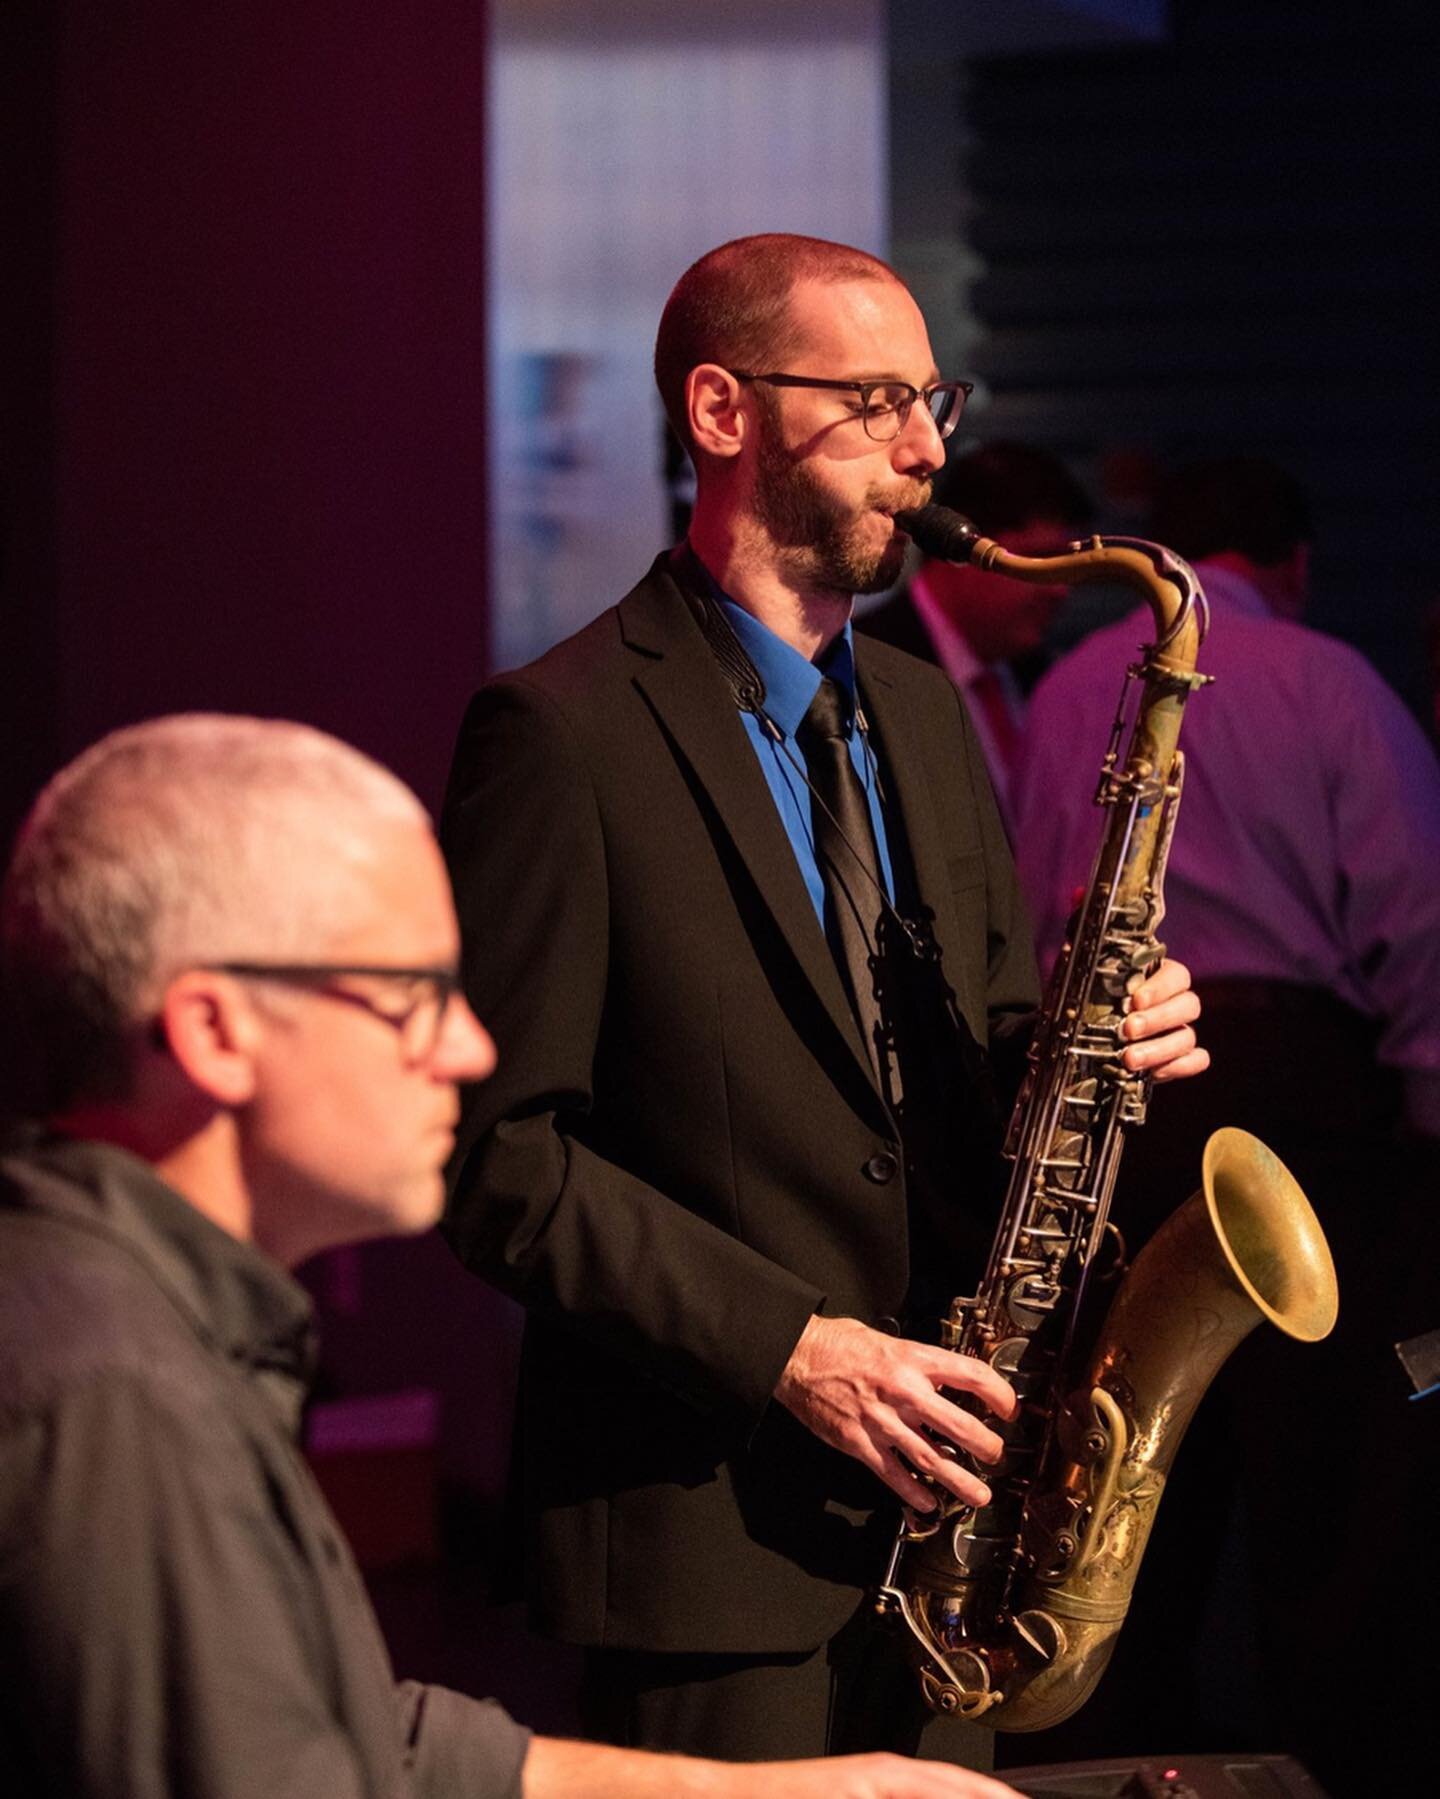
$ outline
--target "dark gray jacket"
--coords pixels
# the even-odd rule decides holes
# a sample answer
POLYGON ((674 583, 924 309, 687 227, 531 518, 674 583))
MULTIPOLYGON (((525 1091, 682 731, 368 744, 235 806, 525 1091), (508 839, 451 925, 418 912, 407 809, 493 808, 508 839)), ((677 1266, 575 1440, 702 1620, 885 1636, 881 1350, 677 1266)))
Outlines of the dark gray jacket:
POLYGON ((435 1799, 518 1796, 528 1735, 495 1706, 416 1684, 396 1685, 360 1575, 296 1446, 296 1428, 311 1357, 311 1309, 303 1289, 257 1251, 217 1228, 135 1158, 114 1148, 48 1139, 0 1157, 0 1765, 5 1791, 42 1799, 435 1799))

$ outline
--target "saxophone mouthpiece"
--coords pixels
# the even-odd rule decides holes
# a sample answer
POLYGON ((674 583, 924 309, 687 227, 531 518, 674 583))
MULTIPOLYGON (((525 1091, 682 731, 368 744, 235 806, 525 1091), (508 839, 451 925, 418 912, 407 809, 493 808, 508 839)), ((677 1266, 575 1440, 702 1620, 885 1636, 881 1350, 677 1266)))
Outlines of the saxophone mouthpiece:
POLYGON ((926 556, 954 563, 969 562, 974 544, 980 539, 981 534, 970 520, 959 513, 943 506, 931 504, 918 508, 901 510, 894 513, 894 521, 917 545, 926 556))

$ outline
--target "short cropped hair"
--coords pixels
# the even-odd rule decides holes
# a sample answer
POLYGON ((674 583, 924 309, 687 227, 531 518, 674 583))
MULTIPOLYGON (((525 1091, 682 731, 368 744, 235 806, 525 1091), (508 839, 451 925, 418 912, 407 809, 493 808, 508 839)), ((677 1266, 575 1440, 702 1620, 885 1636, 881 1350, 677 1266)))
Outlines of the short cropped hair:
POLYGON ((693 449, 686 413, 685 384, 690 371, 705 362, 759 373, 780 370, 797 339, 788 306, 793 287, 803 281, 901 280, 888 264, 862 250, 821 239, 785 233, 765 233, 732 240, 705 254, 681 276, 664 307, 657 334, 654 363, 655 378, 670 424, 687 449, 693 449))
POLYGON ((1172 472, 1157 490, 1150 526, 1152 536, 1191 562, 1229 550, 1243 554, 1259 568, 1274 567, 1288 560, 1299 546, 1314 541, 1312 514, 1305 493, 1293 476, 1272 461, 1258 456, 1230 456, 1193 462, 1172 472))
POLYGON ((162 718, 115 732, 91 747, 51 780, 22 824, 0 894, 0 985, 10 1078, 21 1090, 4 1096, 8 1108, 42 1118, 80 1101, 120 1099, 128 1093, 134 1031, 155 1011, 168 981, 186 966, 225 960, 310 958, 350 922, 349 906, 372 827, 387 820, 429 822, 420 801, 390 772, 340 741, 300 724, 233 716, 195 714, 162 718))
POLYGON ((934 500, 961 513, 973 521, 984 536, 998 538, 1040 520, 1057 520, 1080 531, 1092 521, 1094 509, 1090 497, 1061 459, 1045 449, 1016 442, 994 441, 952 461, 935 477, 934 500))

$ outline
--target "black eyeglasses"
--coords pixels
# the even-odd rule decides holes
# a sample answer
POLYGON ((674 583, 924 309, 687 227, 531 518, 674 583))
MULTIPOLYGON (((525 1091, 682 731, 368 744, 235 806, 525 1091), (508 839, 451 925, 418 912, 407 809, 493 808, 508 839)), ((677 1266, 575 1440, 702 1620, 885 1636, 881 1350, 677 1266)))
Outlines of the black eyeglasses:
POLYGON ((460 974, 451 967, 401 967, 386 965, 302 964, 233 961, 209 965, 216 972, 304 987, 324 997, 361 1007, 393 1028, 400 1038, 402 1059, 408 1067, 422 1066, 434 1057, 450 1002, 460 990, 460 974), (381 1004, 378 997, 337 983, 351 978, 382 981, 399 990, 401 1002, 396 1008, 381 1004))
POLYGON ((924 401, 941 439, 947 438, 954 430, 975 384, 962 381, 938 382, 921 389, 897 380, 840 381, 780 373, 760 374, 732 369, 736 380, 761 383, 773 386, 847 391, 859 395, 859 413, 866 434, 876 441, 890 442, 904 430, 916 401, 924 401))

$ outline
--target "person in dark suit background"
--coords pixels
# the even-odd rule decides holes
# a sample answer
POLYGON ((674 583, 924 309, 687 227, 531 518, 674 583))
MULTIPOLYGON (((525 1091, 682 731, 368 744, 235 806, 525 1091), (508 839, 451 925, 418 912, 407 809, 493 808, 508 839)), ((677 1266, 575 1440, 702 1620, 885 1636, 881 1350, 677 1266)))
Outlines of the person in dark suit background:
MULTIPOLYGON (((976 1475, 936 1452, 932 1430, 986 1458, 995 1435, 939 1389, 975 1395, 978 1413, 1010 1414, 1012 1395, 986 1367, 918 1340, 982 1264, 994 1217, 998 1097, 1012 1087, 1036 995, 1031 945, 1008 848, 972 726, 951 682, 900 650, 850 634, 852 596, 891 585, 906 547, 892 514, 926 500, 965 390, 938 380, 922 316, 894 271, 861 251, 775 234, 722 245, 681 277, 660 322, 655 372, 670 417, 697 464, 698 495, 689 540, 575 638, 479 692, 464 722, 441 826, 467 940, 464 980, 499 1044, 500 1070, 465 1106, 446 1228, 462 1259, 529 1308, 519 1404, 524 1580, 534 1624, 586 1648, 589 1727, 615 1741, 751 1757, 887 1745, 950 1761, 989 1761, 989 1734, 928 1717, 898 1646, 857 1604, 880 1574, 895 1520, 885 1492, 928 1510, 915 1470, 972 1499, 984 1492, 976 1475)), ((1125 1059, 1167 1081, 1202 1069, 1186 970, 1169 962, 1135 995, 1125 1059)))
MULTIPOLYGON (((1006 575, 926 557, 898 592, 855 618, 855 628, 943 668, 965 697, 996 795, 1013 841, 1010 786, 1024 724, 1025 696, 1015 665, 1036 659, 1068 590, 1063 583, 1021 584, 1006 575)), ((936 478, 934 500, 964 515, 1013 554, 1043 558, 1058 555, 1091 524, 1094 508, 1080 484, 1058 457, 1039 447, 996 440, 949 462, 936 478)))

